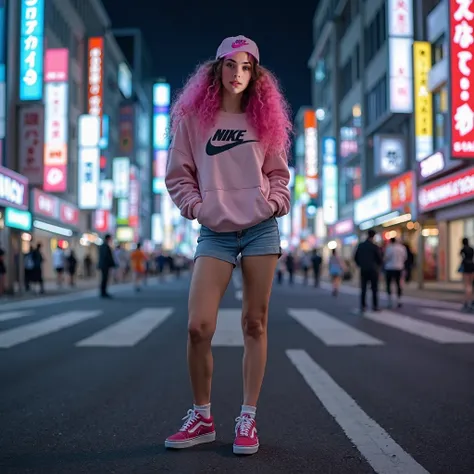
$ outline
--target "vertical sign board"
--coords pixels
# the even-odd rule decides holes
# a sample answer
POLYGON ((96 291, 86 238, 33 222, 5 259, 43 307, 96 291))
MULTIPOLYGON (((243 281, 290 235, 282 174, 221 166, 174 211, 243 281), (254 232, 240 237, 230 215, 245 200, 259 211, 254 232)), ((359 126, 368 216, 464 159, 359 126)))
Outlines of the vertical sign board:
POLYGON ((98 116, 102 121, 103 109, 103 65, 104 43, 103 37, 90 37, 88 44, 88 114, 91 115, 98 116))
POLYGON ((413 0, 388 0, 388 6, 387 11, 388 19, 388 40, 389 52, 388 56, 389 66, 389 108, 392 113, 412 113, 413 109, 413 92, 412 88, 413 74, 412 54, 413 32, 413 0))
POLYGON ((451 136, 451 154, 453 158, 474 159, 474 26, 474 1, 449 0, 450 4, 449 14, 450 30, 450 72, 451 136))
POLYGON ((419 162, 433 153, 433 118, 432 95, 429 89, 428 82, 432 62, 431 53, 431 44, 428 42, 415 41, 413 45, 413 71, 414 79, 415 139, 415 146, 416 160, 419 162))
MULTIPOLYGON (((169 142, 169 127, 170 85, 167 83, 155 83, 153 89, 153 146, 154 152, 153 165, 153 190, 154 194, 162 194, 164 187, 164 175, 160 176, 157 172, 160 162, 167 161, 169 142)), ((159 213, 161 209, 155 209, 155 212, 159 213)))
POLYGON ((29 180, 29 184, 33 186, 43 186, 43 176, 44 136, 44 106, 40 103, 25 103, 20 106, 18 116, 18 128, 19 132, 18 149, 18 154, 19 172, 29 180))
POLYGON ((5 57, 6 52, 5 47, 6 24, 5 19, 5 0, 0 0, 0 165, 2 164, 3 156, 3 140, 5 137, 5 132, 6 124, 5 120, 6 114, 6 106, 5 102, 6 98, 6 75, 5 66, 6 62, 5 57))
POLYGON ((19 95, 20 101, 40 101, 43 97, 43 67, 44 45, 44 0, 21 0, 20 47, 20 74, 19 95))
POLYGON ((100 152, 99 146, 100 136, 100 117, 92 115, 83 115, 79 117, 79 134, 78 179, 78 202, 79 208, 88 210, 97 209, 99 206, 100 152))
POLYGON ((338 211, 338 177, 336 159, 336 139, 333 137, 324 137, 322 140, 323 162, 322 171, 322 193, 323 215, 324 223, 327 225, 331 225, 337 223, 338 211))
POLYGON ((43 190, 49 192, 65 192, 67 188, 68 139, 69 118, 68 109, 68 79, 69 51, 63 47, 56 49, 47 49, 45 57, 45 113, 44 158, 44 171, 43 190))
POLYGON ((318 145, 317 128, 316 115, 314 110, 307 110, 304 115, 304 138, 305 160, 305 174, 306 188, 307 192, 311 198, 317 198, 319 193, 319 179, 318 175, 319 171, 318 145))

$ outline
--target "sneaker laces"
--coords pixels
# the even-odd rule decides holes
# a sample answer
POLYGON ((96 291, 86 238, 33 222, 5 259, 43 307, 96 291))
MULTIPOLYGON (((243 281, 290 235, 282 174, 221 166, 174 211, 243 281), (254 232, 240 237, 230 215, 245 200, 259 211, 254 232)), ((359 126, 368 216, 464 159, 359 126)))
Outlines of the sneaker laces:
POLYGON ((240 416, 235 419, 236 423, 237 421, 236 429, 236 433, 238 432, 240 435, 245 436, 249 436, 250 431, 253 427, 254 421, 251 417, 247 416, 240 416))
POLYGON ((181 420, 186 420, 180 429, 180 431, 186 431, 191 427, 194 422, 198 420, 198 412, 192 409, 187 410, 187 415, 181 420))

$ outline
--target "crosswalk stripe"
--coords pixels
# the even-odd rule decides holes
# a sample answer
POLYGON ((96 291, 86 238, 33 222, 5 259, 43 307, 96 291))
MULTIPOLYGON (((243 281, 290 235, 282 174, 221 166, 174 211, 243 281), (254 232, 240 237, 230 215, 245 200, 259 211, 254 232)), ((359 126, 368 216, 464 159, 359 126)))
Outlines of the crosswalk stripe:
POLYGON ((449 310, 442 310, 431 308, 422 308, 422 312, 427 315, 442 318, 448 320, 460 322, 470 324, 474 324, 474 315, 463 314, 455 311, 449 310))
POLYGON ((31 340, 43 336, 56 332, 60 330, 77 324, 83 321, 99 316, 103 312, 100 310, 92 311, 72 311, 59 314, 40 321, 20 326, 16 328, 0 332, 0 348, 10 348, 14 346, 31 340))
POLYGON ((212 342, 212 346, 217 347, 243 347, 243 338, 241 324, 241 316, 242 312, 241 309, 220 309, 219 311, 216 330, 212 342))
POLYGON ((27 311, 14 311, 2 313, 0 313, 0 322, 2 321, 6 321, 28 316, 34 313, 31 311, 25 310, 27 311))
POLYGON ((387 432, 364 412, 350 395, 346 392, 303 350, 287 350, 286 354, 313 392, 351 440, 372 467, 377 474, 429 474, 424 468, 400 446, 393 440, 387 432))
POLYGON ((173 312, 173 308, 143 308, 130 316, 96 333, 89 337, 78 342, 76 345, 83 347, 132 347, 151 333, 157 327, 165 321, 173 312))
POLYGON ((296 320, 310 332, 328 346, 366 346, 383 345, 384 342, 369 335, 321 311, 314 309, 288 309, 288 314, 296 320))
POLYGON ((385 310, 379 313, 370 312, 364 313, 365 317, 375 322, 383 324, 429 340, 444 344, 454 343, 455 344, 474 343, 474 334, 423 321, 407 316, 385 310))

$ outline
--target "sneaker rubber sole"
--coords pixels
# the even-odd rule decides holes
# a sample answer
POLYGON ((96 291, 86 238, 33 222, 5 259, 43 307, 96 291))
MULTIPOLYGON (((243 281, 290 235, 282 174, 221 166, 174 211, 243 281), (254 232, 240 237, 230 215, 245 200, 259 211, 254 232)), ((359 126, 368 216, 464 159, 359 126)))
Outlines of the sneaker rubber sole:
POLYGON ((182 441, 165 440, 165 447, 172 449, 183 449, 191 447, 198 445, 215 441, 216 437, 216 431, 209 433, 186 440, 182 441))
POLYGON ((258 444, 254 446, 238 446, 234 444, 233 447, 233 454, 249 455, 257 453, 259 449, 259 444, 258 444))

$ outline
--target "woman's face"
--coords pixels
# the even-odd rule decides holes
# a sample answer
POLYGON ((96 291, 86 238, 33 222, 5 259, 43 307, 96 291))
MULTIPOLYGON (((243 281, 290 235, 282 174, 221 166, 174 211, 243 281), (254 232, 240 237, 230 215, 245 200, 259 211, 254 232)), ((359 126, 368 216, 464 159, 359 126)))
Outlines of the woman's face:
POLYGON ((252 77, 252 66, 250 54, 243 52, 236 52, 236 53, 225 58, 222 69, 222 82, 224 87, 227 92, 233 95, 241 94, 247 87, 252 77))

